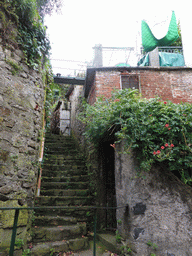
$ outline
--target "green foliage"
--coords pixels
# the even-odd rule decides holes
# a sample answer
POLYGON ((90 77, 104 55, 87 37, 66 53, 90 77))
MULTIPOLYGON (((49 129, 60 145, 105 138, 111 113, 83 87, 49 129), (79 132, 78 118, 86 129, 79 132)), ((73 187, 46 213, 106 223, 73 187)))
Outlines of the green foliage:
POLYGON ((65 95, 67 91, 69 86, 67 85, 63 86, 65 85, 54 84, 56 83, 50 82, 48 81, 49 83, 46 88, 46 96, 45 107, 45 111, 46 125, 48 129, 50 126, 50 122, 51 116, 59 100, 63 101, 67 103, 67 101, 65 97, 65 95))
POLYGON ((141 97, 137 90, 124 89, 114 92, 111 98, 107 100, 101 97, 97 101, 94 105, 95 106, 84 103, 84 110, 79 118, 86 126, 85 137, 98 148, 101 140, 107 135, 115 134, 116 138, 116 142, 125 141, 124 153, 128 153, 132 150, 136 151, 140 164, 141 171, 149 171, 154 163, 164 163, 169 170, 174 172, 179 172, 181 180, 185 183, 192 184, 192 136, 191 132, 192 128, 192 106, 188 103, 175 104, 171 102, 162 102, 159 98, 155 98, 147 100, 141 97))
POLYGON ((15 0, 14 3, 15 3, 15 7, 16 13, 19 19, 19 26, 18 28, 19 32, 18 37, 18 41, 24 52, 26 57, 27 63, 32 67, 37 69, 40 62, 41 61, 48 57, 49 52, 50 48, 50 45, 49 41, 46 36, 46 29, 44 25, 42 23, 39 15, 37 9, 36 0, 15 0))
POLYGON ((49 56, 50 45, 49 41, 46 36, 46 29, 41 20, 37 7, 36 0, 12 0, 14 1, 5 0, 4 3, 0 3, 0 5, 4 12, 0 12, 0 17, 3 22, 3 28, 1 29, 1 33, 4 39, 4 43, 11 44, 15 41, 23 51, 25 55, 27 64, 31 67, 35 69, 39 69, 41 63, 44 64, 49 56), (13 41, 7 40, 11 37, 13 41))
POLYGON ((16 47, 17 47, 16 38, 17 35, 14 27, 14 23, 16 26, 18 23, 18 18, 10 4, 9 1, 3 1, 5 2, 0 2, 0 19, 2 27, 1 27, 0 31, 0 35, 2 39, 2 45, 5 46, 6 46, 6 44, 12 45, 16 47))
POLYGON ((19 249, 20 249, 24 246, 24 242, 23 239, 17 239, 15 242, 15 246, 19 249))
POLYGON ((52 248, 50 250, 50 256, 53 256, 55 252, 55 250, 56 249, 52 248))
POLYGON ((178 31, 179 37, 175 42, 170 45, 172 46, 182 46, 182 40, 181 33, 180 20, 178 23, 178 31))
POLYGON ((128 245, 124 245, 120 247, 121 253, 121 255, 132 255, 132 250, 128 245))
POLYGON ((116 233, 115 238, 117 243, 121 243, 122 238, 121 235, 120 235, 118 230, 116 230, 116 233))
POLYGON ((30 249, 26 249, 22 252, 22 256, 30 256, 31 254, 31 250, 30 249))
POLYGON ((153 243, 149 240, 147 243, 148 246, 153 248, 155 250, 159 247, 154 243, 153 243))
POLYGON ((120 226, 122 224, 122 220, 120 219, 118 219, 117 222, 120 226))
POLYGON ((13 75, 19 74, 17 73, 23 69, 15 62, 9 59, 6 59, 6 61, 12 68, 11 72, 12 72, 13 75))

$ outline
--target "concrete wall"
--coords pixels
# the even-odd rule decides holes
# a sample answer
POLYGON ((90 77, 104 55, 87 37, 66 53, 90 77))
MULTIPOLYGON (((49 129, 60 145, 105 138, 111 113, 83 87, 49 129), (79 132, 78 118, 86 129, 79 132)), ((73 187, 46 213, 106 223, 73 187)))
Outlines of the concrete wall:
POLYGON ((78 85, 74 86, 74 89, 71 95, 70 93, 69 100, 71 104, 71 127, 74 134, 79 141, 81 144, 82 142, 82 147, 84 144, 84 138, 82 135, 84 131, 84 125, 77 119, 78 115, 81 111, 82 105, 83 87, 84 86, 78 85))
MULTIPOLYGON (((40 141, 42 130, 44 99, 44 85, 40 73, 28 68, 24 61, 24 54, 19 50, 14 49, 10 50, 4 50, 0 45, 0 207, 25 207, 33 205, 33 201, 35 193, 37 179, 39 151, 40 141), (11 63, 15 63, 20 69, 16 71, 11 63)), ((0 252, 10 246, 11 235, 13 223, 14 211, 0 211, 0 252)), ((18 233, 20 238, 27 239, 26 232, 26 226, 30 221, 28 212, 24 210, 19 214, 18 233)))
POLYGON ((139 79, 139 87, 143 97, 147 98, 151 98, 159 96, 164 100, 169 100, 175 103, 184 102, 188 102, 192 103, 192 68, 163 68, 148 68, 137 67, 133 68, 127 68, 127 70, 120 71, 120 69, 110 69, 112 70, 99 69, 95 71, 95 76, 89 95, 88 100, 91 105, 96 101, 97 97, 102 95, 106 97, 106 98, 111 97, 111 93, 113 89, 121 89, 120 80, 120 76, 123 75, 132 75, 130 74, 138 75, 139 79))
POLYGON ((116 190, 117 206, 127 205, 129 207, 117 210, 117 215, 118 229, 121 234, 126 240, 127 244, 133 249, 133 255, 141 255, 145 256, 153 254, 164 256, 188 256, 192 255, 192 188, 184 184, 171 173, 167 173, 165 168, 156 166, 149 172, 143 174, 144 178, 138 175, 138 165, 133 154, 118 154, 122 149, 122 145, 117 143, 115 154, 115 168, 116 190), (152 245, 146 245, 150 243, 152 245))

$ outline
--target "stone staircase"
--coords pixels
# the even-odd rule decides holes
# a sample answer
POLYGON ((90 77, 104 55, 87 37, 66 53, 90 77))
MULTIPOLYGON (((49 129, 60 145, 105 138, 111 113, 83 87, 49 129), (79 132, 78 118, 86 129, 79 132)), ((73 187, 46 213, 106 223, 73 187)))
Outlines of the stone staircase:
POLYGON ((35 206, 44 207, 44 209, 35 209, 35 216, 34 225, 32 230, 33 236, 33 247, 31 251, 31 255, 36 256, 60 255, 57 253, 61 253, 69 251, 76 251, 85 249, 88 245, 87 230, 86 223, 87 219, 86 214, 89 211, 84 207, 91 205, 92 198, 89 194, 89 180, 85 166, 85 162, 81 153, 73 138, 60 135, 46 134, 43 167, 40 196, 35 199, 35 206), (55 209, 47 207, 55 205, 55 209), (66 207, 62 209, 59 209, 60 206, 66 207))

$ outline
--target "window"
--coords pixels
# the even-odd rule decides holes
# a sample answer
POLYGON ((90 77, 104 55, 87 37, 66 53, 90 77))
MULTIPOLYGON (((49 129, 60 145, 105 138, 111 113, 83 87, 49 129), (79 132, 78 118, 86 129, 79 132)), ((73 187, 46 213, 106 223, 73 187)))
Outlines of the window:
POLYGON ((128 88, 135 89, 139 89, 139 79, 138 75, 122 75, 121 78, 121 88, 123 89, 127 88, 128 90, 128 88))

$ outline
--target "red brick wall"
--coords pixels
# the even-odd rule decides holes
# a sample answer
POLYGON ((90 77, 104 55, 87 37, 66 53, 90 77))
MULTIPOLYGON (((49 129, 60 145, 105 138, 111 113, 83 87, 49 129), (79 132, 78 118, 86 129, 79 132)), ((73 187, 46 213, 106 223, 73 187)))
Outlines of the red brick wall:
POLYGON ((111 92, 115 89, 120 89, 120 72, 112 71, 96 71, 94 83, 92 85, 91 90, 89 94, 89 103, 92 104, 95 102, 97 97, 102 96, 106 97, 107 98, 111 97, 111 92))
MULTIPOLYGON (((131 70, 123 71, 123 74, 136 74, 139 76, 140 84, 140 91, 145 98, 152 98, 158 96, 162 98, 162 100, 169 100, 175 103, 184 102, 188 102, 192 103, 192 69, 187 69, 183 68, 179 69, 171 69, 167 68, 159 69, 141 69, 135 68, 135 70, 132 68, 131 70)), ((104 96, 107 98, 111 97, 112 90, 116 88, 120 90, 120 76, 122 73, 118 70, 111 70, 113 71, 105 70, 97 70, 95 74, 94 84, 92 85, 91 90, 89 96, 89 103, 93 104, 98 96, 104 96)))
POLYGON ((192 70, 183 70, 162 71, 150 70, 148 71, 144 71, 140 72, 140 86, 143 97, 150 98, 157 96, 159 96, 164 100, 169 100, 175 103, 185 102, 189 102, 192 103, 192 70))

